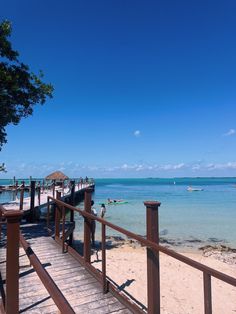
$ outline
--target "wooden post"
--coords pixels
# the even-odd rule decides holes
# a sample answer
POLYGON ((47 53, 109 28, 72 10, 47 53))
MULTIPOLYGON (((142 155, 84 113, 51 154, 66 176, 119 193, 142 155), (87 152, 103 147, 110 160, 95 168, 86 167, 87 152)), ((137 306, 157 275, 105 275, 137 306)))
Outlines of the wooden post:
POLYGON ((47 198, 47 228, 49 232, 50 222, 50 205, 48 197, 47 198))
POLYGON ((17 199, 18 193, 18 181, 16 181, 15 186, 15 196, 17 199))
POLYGON ((65 181, 62 181, 62 187, 61 185, 62 189, 62 196, 64 196, 64 191, 65 185, 65 181))
POLYGON ((74 181, 70 181, 71 187, 71 192, 70 201, 70 205, 74 206, 75 200, 75 181, 73 180, 74 181))
MULTIPOLYGON (((75 181, 71 181, 71 190, 70 205, 74 206, 75 204, 75 181)), ((70 212, 70 222, 73 223, 74 223, 74 212, 72 209, 70 212)), ((72 232, 69 238, 69 245, 72 245, 73 241, 73 232, 72 232)))
POLYGON ((103 288, 103 292, 104 294, 108 292, 107 282, 106 277, 106 228, 105 224, 102 223, 102 276, 103 288))
POLYGON ((15 313, 19 313, 19 242, 20 220, 22 216, 22 212, 15 210, 10 210, 3 213, 6 218, 7 222, 7 242, 6 265, 6 295, 5 310, 7 314, 15 313))
POLYGON ((203 274, 204 290, 204 313, 207 314, 212 314, 212 303, 211 286, 211 277, 208 273, 204 272, 203 274))
MULTIPOLYGON (((55 238, 59 238, 60 236, 60 225, 61 215, 59 206, 56 203, 55 205, 55 238)), ((59 201, 61 198, 61 193, 59 191, 55 191, 58 193, 56 193, 56 197, 59 201)))
MULTIPOLYGON (((83 253, 85 262, 90 263, 91 261, 91 219, 85 218, 84 219, 84 251, 83 253)), ((89 189, 85 189, 84 209, 86 212, 91 213, 91 198, 92 190, 88 188, 89 189)))
POLYGON ((35 185, 36 181, 32 180, 30 182, 30 218, 31 222, 34 222, 35 220, 35 185))
MULTIPOLYGON (((0 239, 1 241, 2 233, 2 225, 3 219, 2 215, 2 211, 0 208, 0 239)), ((0 309, 1 311, 1 306, 0 309)))
POLYGON ((61 213, 62 211, 62 253, 65 253, 65 208, 63 205, 62 209, 61 213))
MULTIPOLYGON (((159 260, 159 253, 150 248, 147 248, 147 285, 148 307, 148 314, 160 314, 160 283, 159 260)), ((146 221, 147 235, 147 239, 156 243, 159 244, 159 230, 158 213, 158 209, 161 203, 152 201, 143 202, 146 207, 146 221)))
POLYGON ((52 193, 54 199, 55 197, 55 187, 56 183, 54 179, 52 186, 52 193))
POLYGON ((22 184, 20 192, 20 208, 18 209, 23 210, 23 206, 24 196, 24 184, 22 184))
POLYGON ((41 200, 41 188, 39 184, 37 188, 38 189, 37 193, 38 191, 38 206, 40 206, 41 200))

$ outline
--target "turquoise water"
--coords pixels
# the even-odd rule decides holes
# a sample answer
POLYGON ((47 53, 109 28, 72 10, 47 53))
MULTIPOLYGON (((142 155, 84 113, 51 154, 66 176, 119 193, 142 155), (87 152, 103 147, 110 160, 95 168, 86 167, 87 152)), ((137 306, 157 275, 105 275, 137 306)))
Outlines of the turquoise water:
MULTIPOLYGON (((160 231, 166 239, 171 239, 182 244, 186 242, 190 247, 190 243, 198 242, 213 242, 224 243, 230 246, 236 247, 236 178, 199 178, 153 179, 96 179, 96 189, 94 197, 96 204, 107 199, 107 197, 127 200, 128 204, 112 206, 107 206, 106 218, 112 222, 138 234, 145 235, 146 211, 142 201, 151 200, 156 200, 162 202, 159 211, 159 215, 160 231), (189 185, 196 187, 204 188, 204 191, 190 192, 186 190, 189 185)), ((99 204, 97 208, 99 211, 99 204)))
MULTIPOLYGON (((97 211, 100 212, 100 202, 105 202, 108 197, 112 199, 123 199, 128 202, 127 204, 112 206, 107 205, 106 219, 122 227, 139 234, 145 235, 146 213, 143 202, 147 200, 156 200, 161 202, 159 213, 160 232, 166 240, 174 241, 177 244, 191 246, 194 242, 200 246, 204 243, 222 243, 236 248, 236 178, 185 178, 163 179, 150 178, 148 179, 95 179, 96 189, 93 197, 97 211), (189 185, 195 187, 199 187, 205 189, 203 191, 193 192, 186 191, 189 185)), ((0 180, 0 184, 8 184, 12 181, 0 180)), ((0 195, 0 201, 6 200, 6 196, 0 195)), ((115 234, 111 230, 107 234, 115 234)))

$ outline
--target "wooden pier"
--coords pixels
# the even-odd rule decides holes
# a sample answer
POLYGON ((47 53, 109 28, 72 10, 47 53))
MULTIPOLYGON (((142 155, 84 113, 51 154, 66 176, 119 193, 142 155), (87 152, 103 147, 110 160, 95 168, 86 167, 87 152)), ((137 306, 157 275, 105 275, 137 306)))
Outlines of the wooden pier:
POLYGON ((80 313, 139 313, 161 314, 160 291, 160 281, 159 252, 166 254, 202 272, 204 297, 204 314, 212 314, 211 277, 216 278, 231 285, 236 287, 236 279, 195 261, 169 249, 159 245, 158 220, 158 210, 161 203, 151 201, 145 202, 147 218, 147 238, 142 237, 91 214, 91 199, 92 189, 87 188, 84 192, 84 209, 78 208, 63 201, 57 192, 57 198, 48 196, 48 204, 52 203, 56 205, 50 209, 54 211, 55 220, 34 224, 20 224, 23 212, 18 210, 6 210, 0 207, 2 233, 0 249, 0 269, 1 273, 0 284, 1 297, 0 304, 0 312, 8 314, 27 313, 59 313, 65 314, 80 313), (147 294, 148 304, 147 309, 128 295, 124 294, 106 275, 106 231, 107 227, 135 240, 147 247, 147 294), (101 271, 95 268, 91 261, 92 246, 91 242, 92 220, 101 224, 101 271), (80 213, 84 220, 84 234, 82 246, 82 255, 73 248, 74 212, 80 213))
MULTIPOLYGON (((45 269, 66 299, 75 313, 132 313, 110 293, 104 294, 101 286, 97 280, 69 253, 62 254, 61 247, 48 234, 45 224, 25 224, 21 226, 22 234, 34 253, 36 255, 43 267, 45 269)), ((47 290, 44 286, 33 267, 30 264, 24 249, 20 247, 19 260, 20 265, 19 280, 19 313, 58 313, 58 308, 47 290)), ((1 249, 1 270, 5 269, 6 258, 4 252, 5 250, 1 249)), ((6 275, 6 271, 2 271, 2 278, 5 288, 6 275)))
MULTIPOLYGON (((41 208, 46 208, 48 203, 48 197, 55 197, 58 191, 61 196, 61 200, 71 204, 79 203, 83 198, 84 192, 86 188, 91 188, 94 192, 95 186, 94 182, 80 183, 75 184, 75 181, 71 181, 70 188, 66 188, 52 185, 51 189, 45 188, 40 187, 42 186, 36 186, 36 181, 32 180, 30 187, 29 185, 30 196, 24 198, 25 186, 18 188, 18 194, 20 194, 19 199, 16 195, 16 199, 14 201, 10 201, 2 204, 5 210, 23 210, 24 216, 31 215, 31 219, 33 216, 33 220, 38 216, 39 217, 41 208)), ((16 193, 16 191, 12 188, 12 192, 16 193)))

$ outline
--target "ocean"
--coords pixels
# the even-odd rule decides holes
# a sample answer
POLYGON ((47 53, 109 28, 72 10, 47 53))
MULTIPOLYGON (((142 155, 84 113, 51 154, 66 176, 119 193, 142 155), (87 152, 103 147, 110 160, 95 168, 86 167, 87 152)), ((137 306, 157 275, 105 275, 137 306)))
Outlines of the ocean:
MULTIPOLYGON (((161 202, 159 209, 159 217, 160 235, 163 242, 173 245, 177 248, 182 247, 191 248, 203 246, 207 244, 221 244, 236 248, 236 178, 174 178, 170 179, 154 178, 145 178, 141 179, 95 179, 96 188, 93 197, 98 215, 100 211, 100 203, 107 201, 107 198, 116 199, 123 199, 129 203, 118 205, 107 205, 105 218, 111 222, 131 231, 144 236, 146 235, 146 210, 143 202, 153 200, 161 202), (190 192, 186 190, 188 186, 204 189, 201 191, 196 191, 190 192)), ((2 193, 0 196, 0 202, 4 202, 13 196, 8 193, 2 193)), ((124 236, 111 230, 107 230, 108 235, 124 236)), ((12 184, 12 180, 0 180, 0 185, 5 184, 12 184)), ((78 226, 77 233, 77 237, 81 236, 82 228, 78 226)), ((99 226, 97 223, 97 236, 99 239, 100 231, 99 226)), ((76 220, 81 221, 81 216, 76 216, 76 220)), ((83 208, 83 203, 78 206, 83 208)))

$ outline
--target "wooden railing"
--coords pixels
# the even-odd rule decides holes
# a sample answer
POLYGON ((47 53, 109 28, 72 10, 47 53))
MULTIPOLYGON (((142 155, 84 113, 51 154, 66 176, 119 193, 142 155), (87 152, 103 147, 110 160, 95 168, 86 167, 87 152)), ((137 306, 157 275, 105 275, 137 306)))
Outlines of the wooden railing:
MULTIPOLYGON (((85 266, 101 283, 103 288, 103 292, 111 291, 131 309, 136 313, 143 312, 137 304, 131 303, 129 299, 124 296, 117 293, 117 290, 108 279, 106 275, 106 228, 108 227, 136 240, 147 247, 147 279, 148 313, 155 314, 160 312, 160 289, 159 258, 159 251, 197 269, 203 273, 204 303, 205 314, 212 314, 211 277, 214 277, 233 286, 236 286, 236 279, 209 267, 167 248, 159 245, 158 222, 158 214, 159 202, 145 202, 147 217, 147 237, 146 239, 136 234, 91 214, 91 189, 87 189, 85 192, 84 210, 75 207, 52 197, 48 197, 48 202, 56 204, 55 211, 55 239, 62 247, 62 253, 67 250, 85 266), (78 257, 78 253, 67 244, 67 239, 72 236, 73 228, 70 231, 66 230, 66 208, 73 212, 77 212, 84 217, 84 248, 83 257, 78 257), (102 254, 102 270, 100 274, 91 264, 91 221, 94 220, 102 224, 101 232, 102 254), (60 226, 62 220, 62 238, 60 235, 60 226)), ((73 313, 73 309, 70 306, 67 301, 55 285, 52 279, 40 263, 33 251, 20 234, 20 220, 22 216, 22 211, 14 210, 6 210, 0 205, 0 228, 4 219, 7 227, 6 266, 6 284, 5 295, 3 298, 3 306, 0 303, 0 311, 3 308, 7 314, 18 313, 19 309, 19 244, 20 240, 35 270, 59 309, 63 313, 73 313)), ((73 215, 70 215, 70 226, 74 226, 73 215)))
POLYGON ((34 252, 26 241, 22 234, 20 234, 20 220, 22 216, 22 211, 14 210, 6 210, 0 205, 0 210, 1 224, 3 219, 6 221, 7 228, 6 265, 6 288, 2 297, 2 301, 0 305, 0 313, 13 314, 19 313, 19 244, 20 242, 25 251, 29 259, 31 264, 45 287, 61 313, 66 313, 70 314, 75 313, 66 299, 52 279, 48 273, 44 268, 37 257, 34 252))
MULTIPOLYGON (((146 207, 147 225, 147 237, 146 239, 136 234, 109 222, 104 219, 95 216, 91 214, 91 190, 87 189, 85 192, 84 210, 75 207, 69 204, 64 203, 59 199, 48 197, 48 203, 51 199, 56 205, 55 222, 55 238, 62 246, 62 251, 65 252, 65 241, 67 241, 65 229, 65 210, 66 208, 73 212, 77 212, 84 217, 84 248, 83 257, 79 258, 89 270, 93 272, 98 276, 96 269, 91 264, 91 220, 94 220, 102 224, 101 233, 102 255, 102 273, 100 280, 103 286, 104 293, 108 292, 108 287, 112 288, 112 284, 107 280, 106 273, 106 227, 109 227, 125 235, 130 238, 137 240, 142 245, 147 247, 147 286, 148 308, 148 313, 153 314, 160 314, 160 285, 159 262, 159 252, 161 252, 196 269, 197 269, 203 273, 204 303, 204 314, 212 314, 211 277, 214 277, 233 286, 236 286, 236 278, 232 277, 207 266, 174 251, 163 246, 159 245, 158 218, 158 209, 161 203, 157 202, 143 202, 146 207), (62 238, 59 237, 60 223, 62 219, 62 238)), ((138 307, 133 304, 131 306, 135 312, 141 312, 138 307)), ((69 247, 66 248, 75 255, 76 253, 69 247)))

